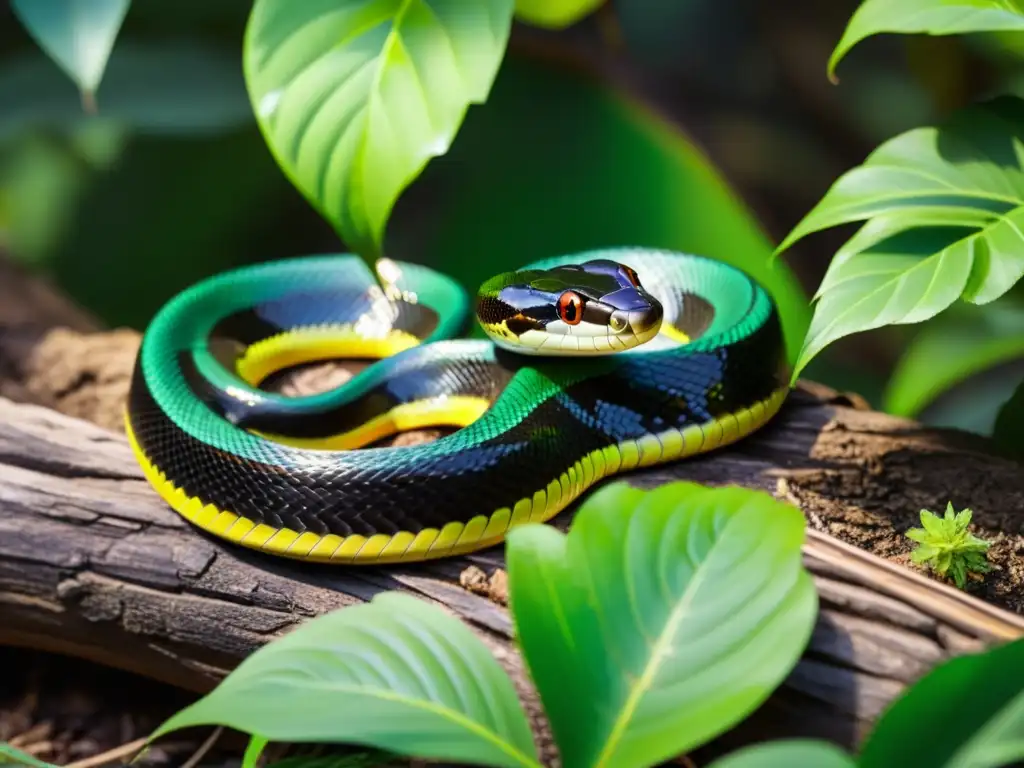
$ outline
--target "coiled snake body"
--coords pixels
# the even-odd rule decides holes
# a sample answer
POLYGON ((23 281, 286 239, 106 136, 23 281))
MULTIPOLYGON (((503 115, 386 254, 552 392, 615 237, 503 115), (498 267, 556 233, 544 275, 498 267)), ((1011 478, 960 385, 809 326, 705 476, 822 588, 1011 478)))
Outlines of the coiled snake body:
POLYGON ((280 556, 349 564, 405 562, 462 554, 500 542, 512 525, 549 519, 600 480, 617 473, 691 456, 731 443, 761 427, 778 411, 789 389, 782 333, 776 308, 762 287, 729 265, 691 255, 650 249, 616 248, 544 260, 488 280, 477 293, 474 315, 489 339, 456 339, 471 309, 468 297, 454 280, 416 264, 391 263, 393 292, 387 297, 357 256, 301 257, 234 270, 203 281, 176 296, 161 309, 143 336, 125 415, 128 435, 148 480, 175 510, 195 525, 224 539, 280 556), (335 390, 290 398, 258 388, 271 373, 299 363, 339 357, 380 359, 335 390), (400 430, 444 425, 460 428, 435 442, 401 447, 363 447, 400 430))

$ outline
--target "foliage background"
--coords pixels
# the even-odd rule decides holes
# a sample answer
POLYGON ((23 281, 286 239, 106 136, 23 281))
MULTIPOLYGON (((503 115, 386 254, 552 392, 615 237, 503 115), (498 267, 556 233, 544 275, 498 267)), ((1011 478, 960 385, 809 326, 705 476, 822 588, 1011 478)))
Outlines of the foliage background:
MULTIPOLYGON (((855 229, 845 226, 807 238, 770 268, 766 257, 842 173, 861 162, 878 144, 902 131, 934 121, 984 94, 1021 91, 1020 35, 884 36, 866 39, 839 65, 837 86, 827 80, 827 59, 858 3, 787 0, 769 4, 752 0, 616 0, 571 29, 553 33, 518 24, 488 104, 472 108, 448 155, 436 159, 400 199, 388 226, 386 248, 390 257, 426 263, 461 277, 470 290, 495 271, 568 250, 628 243, 696 251, 734 262, 768 283, 784 311, 791 344, 798 345, 810 316, 808 305, 835 250, 855 229)), ((196 279, 237 264, 342 248, 333 231, 308 205, 276 166, 256 126, 242 79, 241 44, 249 3, 152 0, 132 4, 98 93, 99 117, 86 117, 74 86, 29 38, 6 5, 0 9, 0 240, 14 257, 54 279, 62 289, 109 324, 142 328, 162 301, 196 279)), ((891 327, 842 339, 816 358, 803 375, 865 396, 872 405, 937 423, 989 432, 997 409, 1024 374, 1024 360, 951 376, 950 389, 913 396, 886 389, 896 382, 929 378, 935 360, 974 348, 998 323, 1016 322, 1024 291, 1019 284, 1004 301, 985 307, 961 305, 926 324, 891 327), (923 339, 925 365, 897 365, 914 338, 923 339)))

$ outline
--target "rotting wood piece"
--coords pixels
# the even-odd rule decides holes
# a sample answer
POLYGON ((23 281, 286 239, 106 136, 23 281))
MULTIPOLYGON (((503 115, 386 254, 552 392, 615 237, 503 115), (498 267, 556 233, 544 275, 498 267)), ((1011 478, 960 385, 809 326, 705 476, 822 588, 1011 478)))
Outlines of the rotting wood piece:
MULTIPOLYGON (((200 533, 167 508, 145 483, 122 436, 45 408, 0 400, 0 642, 66 653, 123 668, 198 691, 206 690, 253 650, 308 617, 370 598, 381 589, 401 589, 440 603, 471 624, 516 677, 540 729, 543 722, 510 640, 511 625, 505 608, 459 586, 459 573, 474 564, 488 574, 503 566, 501 547, 468 557, 394 569, 315 567, 227 546, 200 533)), ((912 681, 944 658, 1024 634, 1024 620, 824 537, 812 536, 805 556, 821 594, 822 612, 808 652, 779 693, 729 738, 799 735, 823 736, 851 747, 887 703, 912 681)), ((684 477, 709 484, 730 483, 775 490, 778 474, 821 462, 810 459, 818 432, 841 411, 809 395, 797 393, 774 424, 732 452, 633 475, 638 486, 684 477)), ((570 515, 562 514, 554 522, 564 528, 570 515)))

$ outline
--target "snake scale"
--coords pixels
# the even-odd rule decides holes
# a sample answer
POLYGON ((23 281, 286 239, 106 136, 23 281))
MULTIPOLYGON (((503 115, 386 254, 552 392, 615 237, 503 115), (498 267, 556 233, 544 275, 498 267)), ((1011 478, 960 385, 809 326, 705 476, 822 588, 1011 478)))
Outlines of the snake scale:
POLYGON ((486 280, 473 301, 454 279, 421 265, 388 261, 387 292, 357 256, 303 256, 236 269, 201 281, 169 300, 146 329, 133 373, 125 420, 127 434, 148 480, 175 511, 203 530, 234 543, 280 556, 347 565, 408 562, 462 554, 496 544, 518 523, 546 521, 602 480, 618 473, 688 457, 732 443, 760 428, 779 410, 788 392, 788 369, 778 311, 764 288, 738 269, 708 258, 656 249, 618 247, 546 259, 486 280), (341 357, 371 359, 371 364, 335 390, 292 398, 259 388, 270 374, 300 363, 341 357), (455 431, 431 443, 376 448, 372 444, 399 431, 429 426, 455 426, 455 431), (471 314, 485 338, 458 338, 471 314))

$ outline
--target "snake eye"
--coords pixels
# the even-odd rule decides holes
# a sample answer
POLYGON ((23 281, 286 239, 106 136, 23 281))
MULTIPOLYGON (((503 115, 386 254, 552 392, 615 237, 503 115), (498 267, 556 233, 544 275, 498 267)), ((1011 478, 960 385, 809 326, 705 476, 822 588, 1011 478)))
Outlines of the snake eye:
POLYGON ((623 270, 627 278, 631 284, 635 287, 639 287, 639 281, 637 273, 631 268, 623 265, 623 270))
POLYGON ((583 300, 578 294, 572 291, 566 291, 559 296, 557 307, 558 315, 560 319, 568 325, 578 325, 582 319, 583 300))

